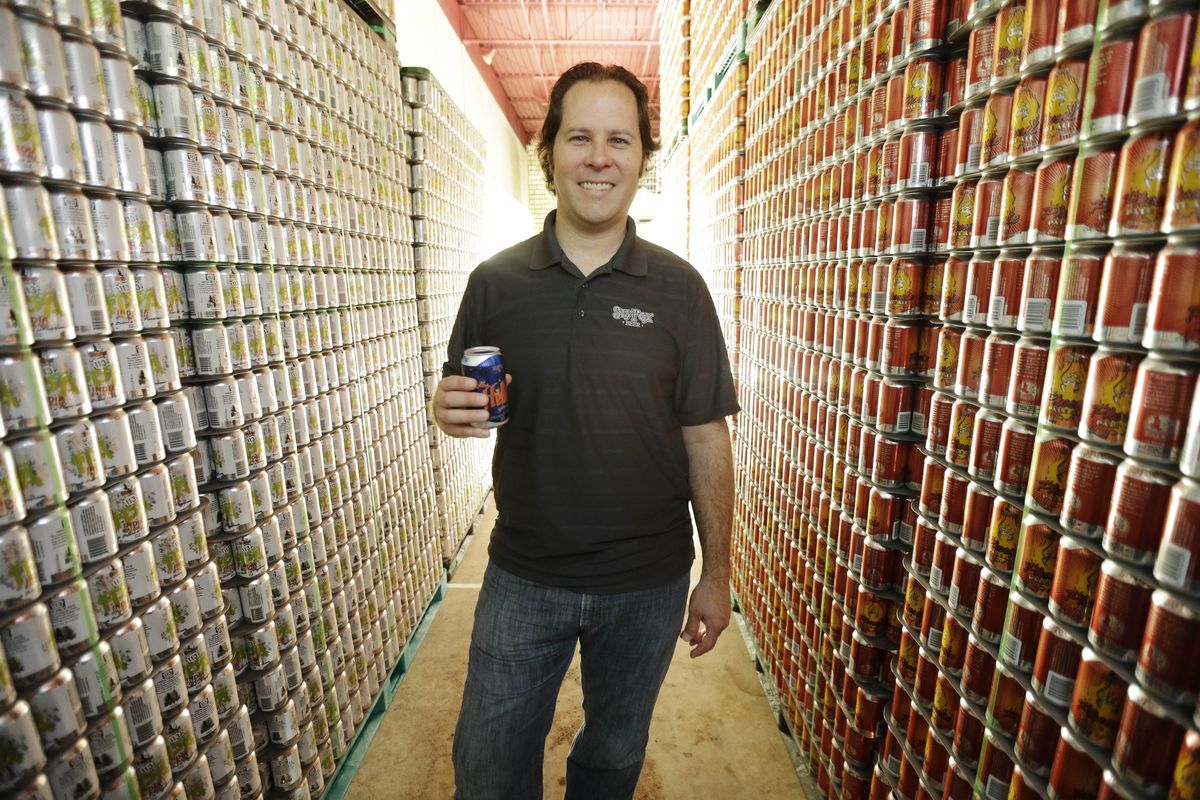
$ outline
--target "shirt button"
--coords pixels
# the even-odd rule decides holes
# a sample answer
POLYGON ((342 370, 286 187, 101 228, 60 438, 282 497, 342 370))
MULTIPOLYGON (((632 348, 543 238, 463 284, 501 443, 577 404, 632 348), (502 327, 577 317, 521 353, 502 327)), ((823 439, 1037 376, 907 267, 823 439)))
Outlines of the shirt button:
POLYGON ((585 316, 585 311, 581 309, 578 313, 578 316, 582 318, 583 317, 585 316))
POLYGON ((589 284, 586 282, 585 282, 581 284, 581 288, 585 289, 588 288, 589 284))

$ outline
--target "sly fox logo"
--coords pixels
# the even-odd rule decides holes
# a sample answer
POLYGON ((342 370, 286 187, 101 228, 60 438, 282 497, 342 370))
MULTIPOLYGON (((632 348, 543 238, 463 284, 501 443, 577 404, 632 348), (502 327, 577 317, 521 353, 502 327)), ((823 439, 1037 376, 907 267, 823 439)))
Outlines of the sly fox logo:
POLYGON ((614 304, 612 314, 613 319, 623 322, 627 327, 641 328, 654 322, 654 314, 645 312, 636 308, 623 308, 614 304))

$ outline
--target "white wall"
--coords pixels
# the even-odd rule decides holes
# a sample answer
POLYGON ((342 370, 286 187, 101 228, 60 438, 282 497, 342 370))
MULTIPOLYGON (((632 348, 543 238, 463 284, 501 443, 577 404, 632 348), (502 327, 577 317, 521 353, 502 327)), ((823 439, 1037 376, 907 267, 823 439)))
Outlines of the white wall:
POLYGON ((469 57, 464 46, 436 0, 394 0, 394 17, 397 29, 397 47, 402 65, 429 68, 446 91, 487 140, 485 179, 490 219, 484 220, 485 240, 490 238, 488 229, 494 226, 507 228, 507 244, 525 236, 524 228, 518 231, 512 227, 513 208, 524 208, 527 198, 526 158, 524 147, 469 57))

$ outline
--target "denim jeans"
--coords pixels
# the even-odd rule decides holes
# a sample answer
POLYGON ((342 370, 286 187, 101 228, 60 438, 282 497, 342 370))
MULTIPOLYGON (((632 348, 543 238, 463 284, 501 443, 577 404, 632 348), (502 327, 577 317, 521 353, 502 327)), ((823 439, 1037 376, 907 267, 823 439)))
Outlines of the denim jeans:
POLYGON ((453 747, 457 800, 538 800, 542 797, 544 749, 562 681, 580 642, 584 724, 575 736, 567 763, 566 800, 619 800, 632 797, 642 768, 653 710, 682 629, 689 584, 686 574, 668 584, 651 589, 611 595, 584 594, 527 581, 489 563, 477 603, 464 694, 453 747))

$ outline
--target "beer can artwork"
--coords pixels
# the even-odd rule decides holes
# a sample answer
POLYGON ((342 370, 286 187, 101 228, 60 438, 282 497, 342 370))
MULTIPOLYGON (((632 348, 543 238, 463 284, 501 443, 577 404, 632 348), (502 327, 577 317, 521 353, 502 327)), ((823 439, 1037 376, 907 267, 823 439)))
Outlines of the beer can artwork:
MULTIPOLYGON (((487 409, 489 419, 480 423, 472 423, 472 427, 491 428, 502 426, 508 421, 508 395, 506 375, 503 357, 498 348, 486 347, 475 347, 465 350, 463 360, 463 375, 477 380, 476 392, 485 394, 488 400, 487 409)), ((625 319, 622 315, 636 315, 641 311, 614 309, 614 318, 625 319)), ((644 324, 636 320, 637 324, 644 324)))

